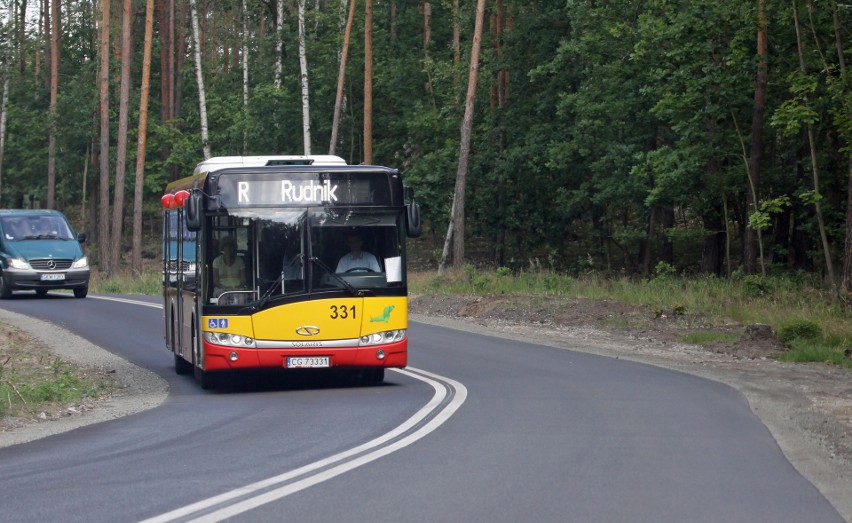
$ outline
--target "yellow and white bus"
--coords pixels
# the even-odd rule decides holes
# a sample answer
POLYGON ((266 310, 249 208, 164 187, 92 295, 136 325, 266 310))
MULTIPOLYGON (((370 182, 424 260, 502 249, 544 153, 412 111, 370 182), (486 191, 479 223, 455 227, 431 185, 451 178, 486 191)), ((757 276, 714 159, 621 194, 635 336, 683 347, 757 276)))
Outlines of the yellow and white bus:
POLYGON ((211 388, 227 370, 270 368, 286 370, 327 368, 350 369, 366 383, 382 382, 385 368, 407 366, 407 329, 406 238, 420 235, 419 208, 397 169, 377 166, 349 165, 335 156, 215 157, 198 164, 192 175, 168 185, 163 198, 163 301, 166 346, 173 354, 177 374, 194 374, 203 388, 211 388))

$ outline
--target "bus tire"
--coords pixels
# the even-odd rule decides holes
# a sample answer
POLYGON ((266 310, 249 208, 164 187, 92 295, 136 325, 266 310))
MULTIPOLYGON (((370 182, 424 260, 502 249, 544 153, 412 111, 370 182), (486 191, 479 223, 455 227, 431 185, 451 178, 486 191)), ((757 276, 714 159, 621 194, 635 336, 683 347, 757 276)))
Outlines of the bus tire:
POLYGON ((181 356, 176 352, 174 354, 175 371, 177 375, 189 375, 193 369, 192 364, 188 362, 181 356))
POLYGON ((203 390, 210 390, 216 388, 216 376, 212 373, 204 371, 196 366, 194 369, 194 376, 200 385, 203 390))

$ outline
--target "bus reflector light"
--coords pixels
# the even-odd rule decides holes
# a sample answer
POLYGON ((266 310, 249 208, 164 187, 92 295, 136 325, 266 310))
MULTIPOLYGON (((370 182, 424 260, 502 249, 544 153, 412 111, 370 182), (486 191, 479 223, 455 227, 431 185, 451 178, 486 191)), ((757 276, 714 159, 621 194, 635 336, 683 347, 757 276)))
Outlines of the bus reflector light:
POLYGON ((174 195, 174 202, 177 207, 183 206, 190 195, 189 191, 183 190, 179 190, 174 195))
POLYGON ((234 351, 230 353, 229 356, 230 361, 234 362, 238 360, 238 356, 239 357, 237 352, 234 351))
POLYGON ((376 352, 376 355, 377 359, 382 360, 385 358, 385 354, 384 350, 380 349, 379 348, 376 352))

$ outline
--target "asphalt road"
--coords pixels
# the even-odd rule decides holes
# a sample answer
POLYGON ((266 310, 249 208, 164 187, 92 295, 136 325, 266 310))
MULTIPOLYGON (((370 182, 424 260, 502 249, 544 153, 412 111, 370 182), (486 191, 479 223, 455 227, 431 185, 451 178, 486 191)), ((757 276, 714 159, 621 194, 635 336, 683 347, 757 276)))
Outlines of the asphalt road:
MULTIPOLYGON (((174 375, 171 355, 163 349, 161 311, 138 304, 58 295, 39 300, 23 294, 0 304, 2 308, 51 321, 165 378, 170 386, 169 398, 157 409, 0 450, 0 521, 200 521, 435 522, 602 521, 815 522, 844 521, 826 499, 788 463, 767 429, 753 415, 743 397, 729 387, 694 376, 630 362, 414 323, 410 327, 409 370, 388 373, 385 386, 356 387, 319 377, 295 380, 243 375, 229 389, 205 392, 189 377, 174 375)), ((157 298, 133 297, 151 303, 157 298)))

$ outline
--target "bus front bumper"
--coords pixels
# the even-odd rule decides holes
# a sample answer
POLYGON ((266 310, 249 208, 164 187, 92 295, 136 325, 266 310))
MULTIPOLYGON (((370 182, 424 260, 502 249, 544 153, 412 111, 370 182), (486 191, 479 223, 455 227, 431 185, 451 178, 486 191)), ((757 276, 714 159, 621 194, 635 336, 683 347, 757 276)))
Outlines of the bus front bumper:
POLYGON ((289 358, 306 358, 312 361, 325 361, 320 358, 328 357, 328 367, 297 367, 301 368, 328 368, 383 367, 404 368, 407 364, 407 338, 399 342, 377 345, 346 347, 298 349, 300 348, 244 348, 219 345, 203 340, 203 370, 208 371, 261 369, 283 368, 290 369, 288 365, 289 358))

